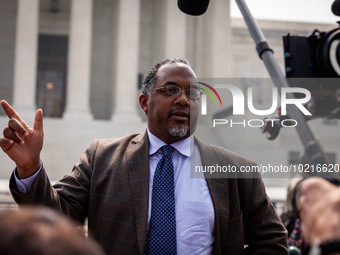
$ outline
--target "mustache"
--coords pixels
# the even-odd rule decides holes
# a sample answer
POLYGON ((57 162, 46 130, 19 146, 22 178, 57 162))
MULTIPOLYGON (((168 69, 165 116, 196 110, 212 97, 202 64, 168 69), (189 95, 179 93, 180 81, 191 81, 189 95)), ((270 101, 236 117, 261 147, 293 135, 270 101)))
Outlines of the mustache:
POLYGON ((190 118, 190 110, 186 109, 188 108, 182 107, 179 107, 175 108, 171 110, 170 111, 168 114, 169 117, 173 115, 177 115, 184 116, 190 118))

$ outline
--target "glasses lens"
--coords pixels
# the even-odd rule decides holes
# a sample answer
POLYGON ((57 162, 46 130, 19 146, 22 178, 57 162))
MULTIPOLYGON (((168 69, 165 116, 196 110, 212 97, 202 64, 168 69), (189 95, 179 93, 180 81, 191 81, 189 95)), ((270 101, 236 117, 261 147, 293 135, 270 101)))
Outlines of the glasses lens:
POLYGON ((190 88, 188 92, 189 92, 189 97, 193 99, 197 99, 200 98, 201 92, 200 93, 199 89, 195 88, 190 88))
POLYGON ((181 93, 181 89, 179 87, 175 86, 168 86, 165 88, 165 92, 169 95, 176 96, 180 94, 181 93))

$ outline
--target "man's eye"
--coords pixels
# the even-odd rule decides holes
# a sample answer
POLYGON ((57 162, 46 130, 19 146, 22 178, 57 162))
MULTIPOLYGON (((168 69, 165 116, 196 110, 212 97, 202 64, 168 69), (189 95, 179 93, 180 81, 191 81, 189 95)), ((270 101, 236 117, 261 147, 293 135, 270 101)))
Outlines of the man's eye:
POLYGON ((193 97, 197 97, 199 94, 199 90, 195 89, 190 89, 189 94, 189 95, 193 97))
POLYGON ((171 88, 167 88, 166 91, 167 93, 172 94, 177 94, 178 93, 178 89, 176 88, 175 88, 169 87, 171 88))

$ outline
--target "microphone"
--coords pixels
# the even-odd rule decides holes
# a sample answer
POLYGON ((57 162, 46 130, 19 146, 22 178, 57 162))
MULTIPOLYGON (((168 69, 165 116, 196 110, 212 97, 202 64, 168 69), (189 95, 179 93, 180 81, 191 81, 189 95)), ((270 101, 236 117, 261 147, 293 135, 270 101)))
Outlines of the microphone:
POLYGON ((335 0, 333 3, 331 8, 334 15, 339 16, 340 16, 340 2, 339 0, 335 0))
POLYGON ((186 14, 190 15, 197 16, 201 15, 205 13, 208 7, 209 3, 210 0, 178 0, 178 6, 180 10, 186 14))

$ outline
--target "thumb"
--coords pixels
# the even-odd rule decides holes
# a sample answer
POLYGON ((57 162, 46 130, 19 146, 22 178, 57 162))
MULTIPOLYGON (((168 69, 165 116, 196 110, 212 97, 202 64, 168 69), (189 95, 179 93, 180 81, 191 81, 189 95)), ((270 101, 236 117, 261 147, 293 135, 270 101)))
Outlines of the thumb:
POLYGON ((43 111, 40 109, 39 108, 36 112, 35 116, 34 125, 34 130, 38 132, 39 133, 43 133, 43 111))

